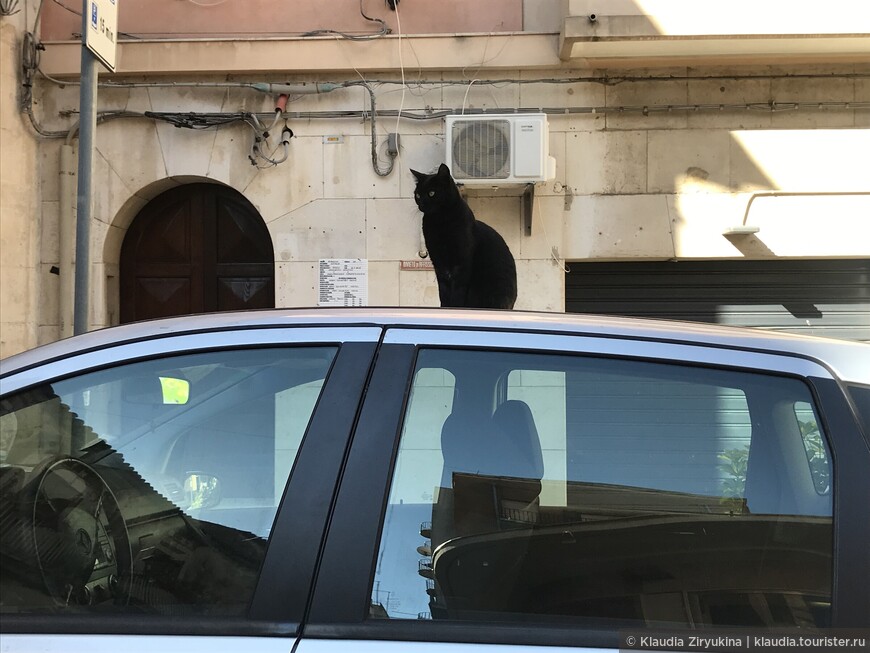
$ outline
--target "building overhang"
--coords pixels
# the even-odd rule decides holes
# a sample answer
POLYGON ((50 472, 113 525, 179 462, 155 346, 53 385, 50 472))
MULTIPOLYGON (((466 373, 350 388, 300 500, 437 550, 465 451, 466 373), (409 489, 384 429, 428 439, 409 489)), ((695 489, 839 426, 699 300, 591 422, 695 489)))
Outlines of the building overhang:
POLYGON ((564 61, 582 61, 590 67, 602 68, 632 65, 713 65, 725 63, 798 63, 860 61, 870 61, 870 7, 848 0, 830 0, 822 7, 805 0, 708 0, 701 4, 667 0, 563 0, 564 15, 559 44, 559 56, 564 61))
POLYGON ((715 34, 683 35, 639 34, 641 30, 621 29, 616 25, 632 22, 610 17, 597 18, 591 30, 588 17, 569 17, 565 21, 560 40, 560 57, 563 61, 582 60, 590 67, 601 68, 631 65, 648 65, 654 61, 664 64, 687 64, 694 65, 749 62, 762 63, 804 62, 811 63, 847 61, 866 62, 870 56, 870 34, 812 34, 798 35, 776 34, 719 35, 715 34), (597 29, 605 24, 609 29, 597 29))
MULTIPOLYGON (((254 38, 139 40, 121 41, 118 46, 117 75, 178 75, 277 74, 281 75, 355 73, 396 71, 400 69, 399 42, 397 36, 387 36, 374 41, 357 42, 332 38, 254 38)), ((580 67, 560 61, 558 54, 558 35, 516 32, 493 34, 459 34, 402 36, 403 60, 406 71, 468 70, 515 71, 520 69, 580 67)), ((45 42, 46 49, 41 58, 41 68, 50 75, 57 77, 75 77, 79 75, 81 45, 78 41, 45 42)))

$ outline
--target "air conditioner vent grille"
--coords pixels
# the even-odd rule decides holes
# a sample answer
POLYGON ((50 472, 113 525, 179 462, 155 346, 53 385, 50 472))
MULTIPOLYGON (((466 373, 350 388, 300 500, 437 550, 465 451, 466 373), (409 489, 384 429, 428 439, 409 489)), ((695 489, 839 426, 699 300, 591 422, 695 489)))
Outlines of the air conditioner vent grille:
POLYGON ((510 136, 511 124, 506 120, 467 121, 459 120, 454 123, 452 135, 453 172, 454 178, 487 179, 507 179, 510 175, 510 136))

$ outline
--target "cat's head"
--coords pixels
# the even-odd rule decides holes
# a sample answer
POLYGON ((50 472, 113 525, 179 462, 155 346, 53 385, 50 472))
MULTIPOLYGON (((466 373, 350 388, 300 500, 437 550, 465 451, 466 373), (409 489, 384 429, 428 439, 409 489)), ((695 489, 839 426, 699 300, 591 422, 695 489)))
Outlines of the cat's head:
POLYGON ((414 192, 414 198, 418 207, 423 213, 436 212, 442 207, 452 204, 460 197, 458 188, 452 178, 448 167, 442 163, 435 174, 426 174, 413 170, 410 170, 418 182, 414 192))

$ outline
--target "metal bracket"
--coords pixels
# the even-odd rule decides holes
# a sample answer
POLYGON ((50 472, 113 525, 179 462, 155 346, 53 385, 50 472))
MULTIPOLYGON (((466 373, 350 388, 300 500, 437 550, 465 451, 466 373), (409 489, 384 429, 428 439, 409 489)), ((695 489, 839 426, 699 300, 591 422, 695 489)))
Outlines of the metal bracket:
POLYGON ((533 216, 535 208, 535 183, 527 183, 522 186, 514 185, 503 187, 468 187, 457 183, 461 198, 467 202, 470 197, 520 197, 520 209, 524 236, 531 236, 533 216))
POLYGON ((523 219, 524 233, 527 237, 532 235, 532 220, 534 208, 535 185, 529 182, 523 190, 522 199, 522 213, 523 219))

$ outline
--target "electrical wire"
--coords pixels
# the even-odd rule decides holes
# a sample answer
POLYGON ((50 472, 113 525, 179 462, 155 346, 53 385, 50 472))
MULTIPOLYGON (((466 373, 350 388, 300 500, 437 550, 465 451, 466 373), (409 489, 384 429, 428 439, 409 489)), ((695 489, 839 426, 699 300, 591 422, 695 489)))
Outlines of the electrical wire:
MULTIPOLYGON (((254 167, 262 168, 262 162, 266 162, 268 168, 286 160, 289 152, 285 147, 284 157, 279 160, 272 159, 269 155, 265 153, 263 143, 267 149, 269 133, 256 114, 246 112, 226 113, 162 112, 146 111, 141 115, 153 120, 170 124, 177 128, 196 130, 208 130, 240 122, 246 124, 252 131, 253 135, 250 153, 248 159, 254 167)), ((281 112, 277 111, 272 124, 276 124, 281 112)))
MULTIPOLYGON (((514 109, 509 111, 490 109, 466 109, 466 114, 485 115, 544 113, 551 116, 584 114, 631 113, 648 113, 682 111, 712 112, 726 110, 732 111, 745 110, 764 112, 832 110, 870 110, 870 101, 826 101, 822 102, 778 102, 725 105, 672 105, 624 106, 614 107, 595 106, 563 108, 534 107, 514 109)), ((122 113, 169 122, 181 128, 206 129, 236 122, 247 122, 254 127, 251 117, 270 119, 274 114, 270 113, 229 112, 225 113, 167 112, 146 111, 141 113, 112 111, 103 113, 109 118, 117 114, 122 113)), ((288 120, 346 119, 351 118, 371 118, 372 110, 328 110, 321 111, 284 112, 283 117, 288 120)), ((422 112, 403 110, 402 119, 423 121, 443 118, 449 115, 460 115, 460 109, 442 109, 444 110, 422 112)), ((396 117, 397 110, 375 110, 379 117, 396 117)), ((358 82, 351 82, 348 86, 364 86, 358 82)), ((69 115, 77 113, 72 110, 69 115)))
POLYGON ((43 138, 60 138, 66 136, 66 132, 57 132, 45 129, 40 125, 33 112, 33 91, 34 79, 39 66, 42 47, 32 32, 25 32, 22 42, 22 52, 21 56, 22 76, 21 110, 28 118, 31 125, 36 133, 43 138))
POLYGON ((381 29, 376 34, 355 35, 331 29, 321 29, 305 32, 301 34, 302 37, 323 36, 337 36, 344 39, 355 41, 366 41, 380 38, 390 33, 391 31, 385 22, 381 19, 369 17, 363 10, 363 0, 360 0, 359 5, 360 9, 360 13, 366 20, 377 23, 381 25, 381 29))
POLYGON ((293 134, 286 121, 281 132, 281 143, 273 148, 269 144, 270 135, 284 114, 279 106, 270 117, 271 121, 266 125, 260 119, 259 115, 251 112, 217 113, 171 112, 160 112, 146 111, 140 115, 157 121, 168 123, 176 127, 194 130, 206 130, 240 122, 248 125, 253 133, 251 151, 248 158, 252 165, 260 169, 276 166, 288 159, 290 142, 293 134), (273 158, 275 150, 282 147, 282 154, 278 157, 273 158))
MULTIPOLYGON (((254 129, 254 140, 249 157, 250 162, 259 169, 277 166, 288 159, 290 140, 293 136, 293 132, 284 120, 284 127, 281 132, 281 140, 280 145, 283 149, 282 155, 276 159, 266 153, 260 143, 264 143, 266 148, 270 147, 268 139, 283 114, 283 110, 280 105, 275 111, 273 120, 268 127, 263 128, 256 114, 249 114, 258 129, 254 129)), ((278 146, 272 148, 270 154, 273 155, 278 146)))
MULTIPOLYGON (((377 139, 377 116, 396 116, 396 135, 402 119, 431 120, 458 113, 455 109, 447 109, 407 112, 404 108, 406 90, 411 90, 405 75, 403 56, 403 38, 400 15, 396 7, 399 64, 402 80, 377 80, 370 83, 350 61, 361 81, 342 82, 343 87, 361 86, 369 93, 369 111, 284 112, 285 124, 281 144, 272 149, 272 155, 281 146, 283 155, 274 158, 263 151, 268 145, 269 133, 277 124, 283 112, 271 114, 270 127, 263 127, 258 114, 249 112, 203 113, 106 111, 98 113, 97 123, 120 118, 141 118, 170 123, 179 128, 206 130, 241 122, 248 125, 254 134, 250 160, 256 167, 279 165, 289 156, 289 138, 285 138, 287 118, 322 119, 362 118, 370 120, 372 165, 376 174, 383 177, 392 173, 397 153, 391 156, 387 169, 381 169, 377 139), (398 111, 378 110, 373 85, 400 84, 402 94, 398 111)), ((448 80, 422 81, 422 69, 412 43, 408 42, 417 59, 419 71, 414 85, 423 92, 424 86, 442 87, 467 84, 460 113, 486 114, 542 112, 551 115, 627 113, 637 112, 646 115, 658 112, 689 111, 780 111, 842 109, 870 109, 870 102, 776 102, 741 104, 699 104, 598 107, 515 108, 511 110, 466 109, 470 88, 475 84, 493 87, 510 84, 567 84, 590 83, 613 85, 633 82, 778 79, 853 79, 870 77, 865 73, 776 75, 638 76, 607 76, 547 79, 448 80)), ((68 130, 47 130, 40 125, 33 112, 33 83, 37 71, 48 81, 61 85, 78 85, 79 81, 64 81, 50 76, 40 68, 40 51, 44 48, 34 35, 41 19, 44 0, 39 1, 33 32, 25 33, 22 54, 23 83, 22 108, 37 134, 45 138, 65 138, 70 141, 78 130, 77 122, 68 130)), ((235 82, 145 82, 139 83, 103 82, 98 85, 104 88, 172 87, 254 87, 253 83, 235 82)), ((358 7, 363 18, 381 25, 377 34, 352 35, 332 30, 307 31, 303 36, 335 35, 348 40, 369 40, 381 37, 391 32, 384 21, 366 15, 361 0, 358 7)), ((493 33, 485 43, 482 58, 475 72, 502 53, 513 37, 506 39, 497 53, 488 59, 487 52, 493 33)), ((58 0, 51 1, 78 17, 82 14, 58 0)), ((200 6, 216 6, 225 2, 203 3, 188 0, 200 6)), ((17 6, 14 1, 2 0, 10 8, 17 6)), ((465 78, 467 67, 462 70, 465 78)))
MULTIPOLYGON (((772 79, 796 79, 803 80, 826 79, 870 79, 870 73, 859 73, 788 75, 744 75, 684 77, 604 77, 505 79, 478 79, 470 80, 477 85, 504 86, 514 84, 569 84, 590 83, 614 85, 626 82, 638 82, 701 81, 721 80, 746 81, 772 79)), ((179 88, 200 87, 255 88, 255 82, 130 82, 108 81, 99 83, 100 87, 124 88, 171 87, 179 88)), ((417 79, 412 85, 417 87, 430 86, 434 89, 450 86, 466 86, 469 82, 465 80, 427 80, 417 79)), ((349 61, 349 65, 353 68, 362 81, 374 86, 403 85, 410 87, 412 83, 393 79, 375 79, 367 80, 357 68, 349 61)), ((45 74, 46 79, 62 85, 75 85, 75 81, 57 79, 45 74)), ((346 82, 331 82, 339 84, 346 84, 346 82)), ((406 41, 410 48, 411 43, 406 41)))
POLYGON ((468 84, 463 100, 461 114, 464 115, 467 102, 468 95, 473 84, 479 80, 472 79, 468 84))
POLYGON ((77 16, 81 17, 81 12, 76 10, 57 0, 52 0, 55 4, 61 7, 67 11, 77 16))
MULTIPOLYGON (((478 79, 474 82, 479 85, 538 84, 570 84, 591 83, 611 86, 631 82, 715 81, 740 81, 793 79, 798 80, 866 79, 870 78, 870 72, 865 73, 844 73, 828 74, 816 73, 781 75, 767 74, 758 75, 754 74, 681 76, 672 75, 666 76, 609 76, 519 79, 515 78, 491 79, 478 79)), ((452 85, 463 86, 468 83, 467 78, 460 80, 416 80, 415 85, 439 86, 444 87, 452 85)), ((371 79, 370 83, 378 85, 395 85, 401 83, 393 79, 371 79)))
POLYGON ((394 165, 394 158, 390 159, 389 165, 386 170, 382 170, 379 163, 377 137, 377 118, 378 112, 376 106, 376 100, 374 91, 369 83, 364 82, 345 82, 345 87, 359 86, 364 88, 368 91, 370 100, 370 120, 371 142, 371 157, 374 172, 381 177, 386 177, 393 171, 394 165))
POLYGON ((255 143, 252 149, 252 154, 248 157, 253 166, 259 169, 266 169, 271 167, 275 167, 286 160, 289 155, 289 143, 286 144, 282 142, 283 153, 280 158, 274 159, 265 153, 259 145, 259 143, 255 143), (266 163, 264 165, 261 161, 266 163))
POLYGON ((21 10, 18 5, 19 0, 0 0, 0 15, 5 16, 10 16, 17 13, 21 10))
MULTIPOLYGON (((590 83, 612 85, 633 82, 780 79, 784 77, 798 79, 853 79, 870 77, 864 73, 837 74, 757 75, 729 75, 607 76, 536 79, 486 79, 426 81, 419 78, 413 84, 422 91, 425 86, 439 87, 467 85, 459 114, 520 113, 540 112, 550 115, 640 113, 646 116, 652 113, 682 111, 767 111, 771 112, 832 109, 857 110, 870 108, 869 102, 776 102, 737 104, 697 104, 576 107, 495 109, 467 109, 469 92, 474 84, 493 87, 510 84, 567 84, 590 83)), ((453 109, 405 112, 405 92, 410 89, 405 74, 401 17, 396 6, 397 37, 400 80, 378 80, 369 82, 351 62, 361 81, 341 82, 344 87, 360 86, 369 93, 369 111, 284 112, 286 129, 286 118, 328 119, 359 118, 370 120, 372 165, 377 176, 387 176, 392 172, 398 152, 391 156, 388 167, 381 170, 378 152, 377 117, 395 115, 397 136, 403 118, 411 120, 431 120, 458 113, 453 109), (374 86, 401 84, 401 97, 398 110, 378 110, 374 86)), ((289 142, 282 130, 282 143, 271 150, 272 154, 282 146, 282 156, 274 158, 265 153, 270 132, 277 124, 283 112, 274 113, 269 127, 264 127, 257 114, 248 112, 204 113, 104 111, 96 116, 99 123, 119 118, 142 118, 169 123, 179 128, 205 130, 240 122, 247 124, 255 134, 249 159, 256 167, 278 165, 288 158, 289 142)), ((43 129, 33 113, 33 83, 36 72, 49 81, 61 85, 79 85, 79 81, 65 81, 50 76, 40 68, 40 52, 44 48, 35 35, 45 0, 39 0, 33 31, 25 33, 22 51, 22 68, 24 72, 22 107, 37 134, 45 138, 72 138, 78 129, 77 123, 67 130, 55 131, 43 129)), ((254 87, 254 83, 234 82, 100 82, 100 88, 180 87, 254 87)), ((362 0, 358 0, 360 13, 366 20, 380 24, 380 30, 375 34, 353 35, 331 30, 308 32, 302 36, 334 35, 349 40, 370 40, 391 33, 384 20, 366 15, 362 0)), ((482 59, 475 72, 500 55, 511 39, 506 39, 497 53, 488 59, 487 52, 493 33, 484 44, 482 59)), ((51 1, 77 17, 82 14, 58 0, 51 1)), ((205 3, 187 0, 199 6, 217 6, 228 1, 205 3)), ((18 0, 1 0, 8 8, 15 8, 18 0)))
MULTIPOLYGON (((51 0, 57 5, 69 12, 81 18, 82 15, 80 11, 72 8, 58 0, 51 0)), ((37 16, 34 25, 33 32, 35 32, 40 19, 42 8, 44 0, 41 1, 37 11, 37 16)), ((118 32, 118 37, 122 36, 128 38, 137 40, 141 37, 125 32, 118 32)))
MULTIPOLYGON (((695 105, 678 107, 663 105, 643 107, 587 107, 544 109, 537 108, 519 109, 515 113, 543 112, 552 115, 608 113, 640 113, 645 109, 649 112, 681 110, 706 111, 719 111, 722 107, 733 110, 779 111, 848 109, 870 110, 870 102, 831 102, 793 103, 760 103, 756 105, 695 105)), ((271 117, 275 114, 255 114, 247 112, 225 113, 211 113, 145 112, 115 111, 98 113, 98 122, 123 117, 142 117, 169 123, 180 128, 203 130, 241 122, 247 124, 256 133, 260 133, 257 125, 263 126, 258 119, 271 117)), ((286 120, 298 119, 302 120, 323 119, 372 118, 378 116, 397 116, 397 110, 378 110, 367 110, 286 112, 281 115, 286 120)), ((403 111, 402 118, 412 120, 427 120, 440 119, 447 115, 459 115, 456 109, 446 109, 441 111, 424 113, 403 111)), ((377 166, 377 147, 376 138, 372 138, 373 164, 377 166)), ((470 110, 477 115, 497 114, 496 110, 470 110)), ((379 176, 386 176, 390 171, 379 170, 379 176)), ((359 82, 351 82, 352 86, 365 86, 359 82)), ((67 132, 55 132, 65 137, 67 132)))
POLYGON ((401 75, 402 91, 399 109, 397 114, 396 127, 395 131, 398 136, 402 109, 404 108, 405 92, 406 88, 405 73, 403 60, 401 20, 397 2, 393 7, 396 15, 397 25, 398 51, 399 64, 401 75))
MULTIPOLYGON (((371 133, 371 158, 374 172, 379 176, 387 176, 393 170, 392 160, 390 160, 390 166, 386 171, 382 171, 380 167, 380 158, 378 154, 376 127, 376 108, 374 91, 362 73, 353 63, 352 58, 348 56, 341 42, 339 41, 341 51, 347 61, 360 78, 359 83, 355 80, 341 83, 346 87, 360 86, 366 89, 369 93, 370 105, 370 112, 364 111, 357 113, 351 112, 352 115, 345 115, 341 117, 352 117, 358 115, 364 122, 370 115, 371 119, 370 127, 371 133)), ((365 101, 362 106, 365 107, 365 101)))
MULTIPOLYGON (((402 46, 403 46, 402 35, 400 12, 398 7, 399 3, 396 2, 391 5, 396 15, 397 27, 397 32, 398 54, 402 85, 402 89, 399 107, 396 117, 396 123, 395 132, 396 136, 395 151, 395 156, 399 161, 399 166, 402 170, 401 156, 400 129, 400 123, 405 100, 405 92, 407 87, 405 79, 405 75, 402 46)), ((391 162, 390 170, 393 166, 391 162)))
POLYGON ((227 113, 164 112, 145 111, 142 115, 155 120, 169 123, 176 127, 197 130, 203 130, 237 122, 248 122, 257 132, 262 131, 262 126, 258 121, 255 115, 247 112, 227 113))
MULTIPOLYGON (((498 86, 509 84, 566 84, 593 83, 611 85, 638 81, 651 82, 718 80, 793 79, 870 79, 870 73, 771 75, 732 75, 639 77, 635 76, 478 80, 415 80, 414 85, 420 89, 429 86, 441 88, 453 85, 467 85, 461 109, 446 108, 435 110, 429 107, 422 111, 405 111, 404 94, 409 87, 404 71, 400 18, 397 11, 398 33, 401 79, 368 81, 350 61, 361 80, 334 83, 344 87, 360 86, 369 93, 369 111, 339 110, 299 112, 283 112, 284 119, 335 119, 362 118, 371 122, 371 155, 373 168, 378 176, 388 176, 394 168, 394 156, 385 170, 380 167, 377 138, 377 117, 395 116, 397 134, 402 120, 431 120, 454 114, 527 113, 540 112, 551 115, 633 113, 648 115, 659 112, 740 111, 857 110, 870 109, 870 102, 843 101, 803 102, 770 102, 735 104, 701 104, 541 107, 502 109, 467 109, 467 100, 472 84, 498 86), (374 85, 379 86, 401 84, 402 95, 398 111, 378 110, 374 85)), ((265 155, 256 139, 266 140, 263 135, 277 124, 278 115, 244 112, 210 113, 146 112, 111 111, 98 113, 98 122, 119 118, 144 118, 168 122, 180 128, 204 130, 238 122, 248 124, 254 132, 256 150, 252 147, 252 158, 274 165, 284 160, 265 155), (259 115, 267 116, 273 120, 268 129, 259 120, 259 115)), ((44 130, 34 115, 32 105, 32 88, 37 70, 47 80, 60 85, 80 83, 53 78, 40 69, 40 52, 43 48, 33 33, 25 33, 22 54, 23 83, 22 110, 28 117, 36 133, 45 138, 69 138, 77 128, 60 131, 44 130)), ((172 87, 255 88, 252 82, 140 82, 128 83, 111 81, 98 84, 102 88, 172 87)), ((34 28, 38 26, 42 1, 39 6, 34 28)), ((382 22, 365 16, 360 0, 360 11, 366 19, 382 22)))
POLYGON ((533 201, 538 210, 539 222, 540 220, 544 234, 545 241, 550 249, 550 255, 555 264, 559 266, 565 274, 571 272, 565 265, 565 261, 556 256, 557 248, 553 245, 551 240, 547 231, 546 222, 544 215, 540 208, 539 198, 536 194, 533 201))
POLYGON ((40 23, 41 15, 44 3, 45 0, 40 0, 34 21, 33 27, 31 31, 34 35, 35 34, 40 23))
MULTIPOLYGON (((517 109, 515 113, 541 112, 552 115, 638 112, 647 115, 652 112, 746 110, 768 111, 821 110, 870 110, 870 102, 842 102, 831 101, 806 103, 792 102, 777 102, 736 105, 667 105, 622 107, 581 107, 546 109, 535 108, 517 109)), ((101 124, 110 120, 125 118, 148 119, 170 123, 177 127, 199 130, 217 128, 239 122, 246 124, 253 130, 256 146, 259 133, 257 126, 260 115, 266 119, 274 114, 255 114, 247 112, 219 113, 136 112, 123 110, 98 112, 97 123, 101 124)), ((367 82, 348 82, 346 86, 362 86, 370 93, 371 110, 288 112, 283 113, 284 119, 328 119, 369 118, 372 124, 371 155, 373 169, 378 176, 385 177, 392 172, 394 165, 393 158, 385 171, 380 168, 377 148, 376 121, 378 115, 389 116, 398 115, 397 111, 386 110, 378 111, 375 104, 374 92, 367 82)), ((69 130, 54 131, 44 129, 37 121, 30 106, 26 106, 23 110, 38 135, 43 138, 72 140, 78 129, 77 122, 69 130)), ((401 115, 403 119, 420 120, 440 119, 447 115, 457 114, 456 110, 446 109, 422 113, 404 111, 401 115)), ((251 163, 260 169, 277 165, 286 160, 287 155, 277 160, 265 155, 260 147, 255 153, 252 145, 251 163), (265 162, 265 166, 258 162, 258 158, 265 162)), ((472 110, 476 114, 498 113, 492 110, 472 110)), ((552 252, 554 260, 559 261, 552 252)))
MULTIPOLYGON (((477 67, 472 75, 472 77, 476 76, 477 74, 484 65, 498 58, 513 39, 515 33, 510 33, 505 41, 497 53, 488 59, 486 58, 486 54, 490 41, 495 34, 490 32, 485 43, 481 61, 478 63, 477 67)), ((470 66, 465 66, 462 70, 463 78, 467 79, 466 71, 470 66)))

